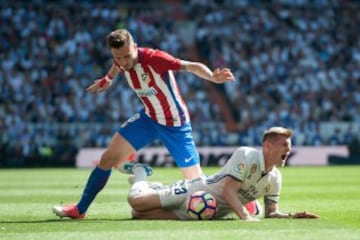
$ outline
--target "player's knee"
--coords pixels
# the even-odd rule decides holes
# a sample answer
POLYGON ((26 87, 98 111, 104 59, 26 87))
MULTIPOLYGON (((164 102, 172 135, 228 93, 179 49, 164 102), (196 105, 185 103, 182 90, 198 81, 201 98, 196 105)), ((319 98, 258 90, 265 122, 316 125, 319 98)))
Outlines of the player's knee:
POLYGON ((131 214, 133 219, 141 219, 142 217, 142 213, 137 211, 133 209, 132 208, 131 214))
POLYGON ((133 211, 142 211, 146 210, 146 203, 147 199, 140 193, 135 193, 131 192, 128 197, 128 202, 131 207, 132 207, 133 211))
POLYGON ((128 202, 131 207, 135 210, 140 211, 142 210, 142 206, 146 200, 144 196, 144 190, 143 190, 145 182, 138 182, 134 184, 130 190, 129 194, 128 195, 128 202))
POLYGON ((99 163, 99 166, 104 169, 110 169, 118 164, 118 162, 120 158, 119 154, 112 152, 108 150, 107 150, 102 154, 101 159, 99 163))

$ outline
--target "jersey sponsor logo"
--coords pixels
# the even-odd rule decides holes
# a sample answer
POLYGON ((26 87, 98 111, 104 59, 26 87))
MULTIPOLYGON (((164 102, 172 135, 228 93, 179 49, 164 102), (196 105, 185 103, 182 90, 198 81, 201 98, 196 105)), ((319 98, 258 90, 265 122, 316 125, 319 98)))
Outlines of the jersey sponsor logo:
POLYGON ((258 193, 258 191, 255 186, 251 185, 248 189, 242 189, 241 187, 239 191, 242 196, 249 201, 251 201, 255 200, 255 197, 258 193))
POLYGON ((138 97, 147 97, 154 96, 158 94, 158 91, 153 87, 151 87, 147 89, 135 90, 135 91, 138 97))

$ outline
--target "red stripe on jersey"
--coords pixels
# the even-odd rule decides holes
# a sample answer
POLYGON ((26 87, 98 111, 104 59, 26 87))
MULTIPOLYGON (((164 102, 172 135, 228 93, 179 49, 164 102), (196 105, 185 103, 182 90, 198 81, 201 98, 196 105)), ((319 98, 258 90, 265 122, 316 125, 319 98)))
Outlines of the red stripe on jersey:
POLYGON ((129 70, 129 71, 131 78, 131 79, 134 89, 139 89, 141 88, 139 79, 138 78, 136 71, 133 69, 129 70))
POLYGON ((172 114, 170 110, 171 109, 168 101, 167 100, 165 95, 161 88, 157 85, 153 75, 150 69, 149 70, 149 65, 145 64, 142 64, 142 66, 145 72, 148 73, 148 74, 150 78, 149 87, 154 87, 158 93, 157 96, 158 99, 162 107, 162 109, 164 113, 166 121, 166 125, 168 126, 172 126, 173 124, 173 119, 172 114))
MULTIPOLYGON (((157 119, 154 107, 153 106, 147 97, 140 97, 141 101, 143 102, 147 109, 149 109, 149 114, 153 120, 154 118, 155 122, 157 119)), ((137 75, 136 71, 133 69, 129 70, 130 75, 131 79, 131 80, 133 84, 134 89, 141 89, 140 82, 137 75)))
POLYGON ((190 120, 190 115, 186 104, 180 92, 180 91, 177 81, 176 81, 174 76, 170 76, 170 78, 174 78, 170 80, 174 82, 175 89, 174 90, 179 98, 181 99, 179 99, 181 102, 181 106, 185 115, 185 119, 182 119, 182 125, 185 121, 186 122, 190 120))

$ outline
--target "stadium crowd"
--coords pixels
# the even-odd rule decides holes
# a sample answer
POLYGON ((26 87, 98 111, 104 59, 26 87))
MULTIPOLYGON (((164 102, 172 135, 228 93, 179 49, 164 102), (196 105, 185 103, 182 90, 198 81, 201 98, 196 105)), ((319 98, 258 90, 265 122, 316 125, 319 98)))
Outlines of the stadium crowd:
POLYGON ((1 87, 0 104, 0 166, 47 165, 70 165, 78 149, 82 147, 104 147, 109 142, 113 132, 122 122, 134 114, 139 106, 138 100, 120 76, 108 92, 97 95, 89 95, 85 90, 95 79, 105 74, 112 61, 105 44, 105 35, 115 28, 125 27, 133 32, 139 45, 163 49, 180 58, 189 59, 195 56, 212 68, 226 66, 232 69, 237 81, 217 87, 224 97, 236 123, 236 131, 229 132, 219 105, 214 102, 207 85, 190 74, 177 73, 180 87, 192 117, 194 136, 198 146, 207 145, 261 145, 260 139, 255 138, 266 128, 273 125, 283 125, 296 130, 294 145, 343 145, 360 136, 356 124, 360 123, 360 40, 358 35, 360 23, 360 6, 356 1, 322 0, 232 1, 204 1, 198 0, 174 1, 159 8, 158 1, 142 2, 124 1, 120 4, 115 1, 65 1, 61 3, 45 3, 41 0, 31 2, 12 1, 0 4, 0 83, 1 87), (350 124, 347 131, 336 128, 333 133, 319 131, 322 122, 346 122, 350 124))

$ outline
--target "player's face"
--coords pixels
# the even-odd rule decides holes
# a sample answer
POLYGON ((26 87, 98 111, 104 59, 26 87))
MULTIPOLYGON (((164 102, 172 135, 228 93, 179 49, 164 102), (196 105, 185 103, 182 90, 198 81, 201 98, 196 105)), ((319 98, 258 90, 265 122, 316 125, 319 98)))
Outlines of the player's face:
POLYGON ((137 47, 135 43, 131 44, 127 44, 120 48, 111 48, 111 52, 113 57, 118 64, 125 70, 129 70, 132 68, 133 68, 137 61, 137 47))
POLYGON ((279 167, 285 165, 286 160, 290 154, 291 148, 291 139, 281 135, 280 134, 277 138, 272 141, 268 143, 267 150, 267 154, 268 158, 271 162, 271 165, 279 167))

